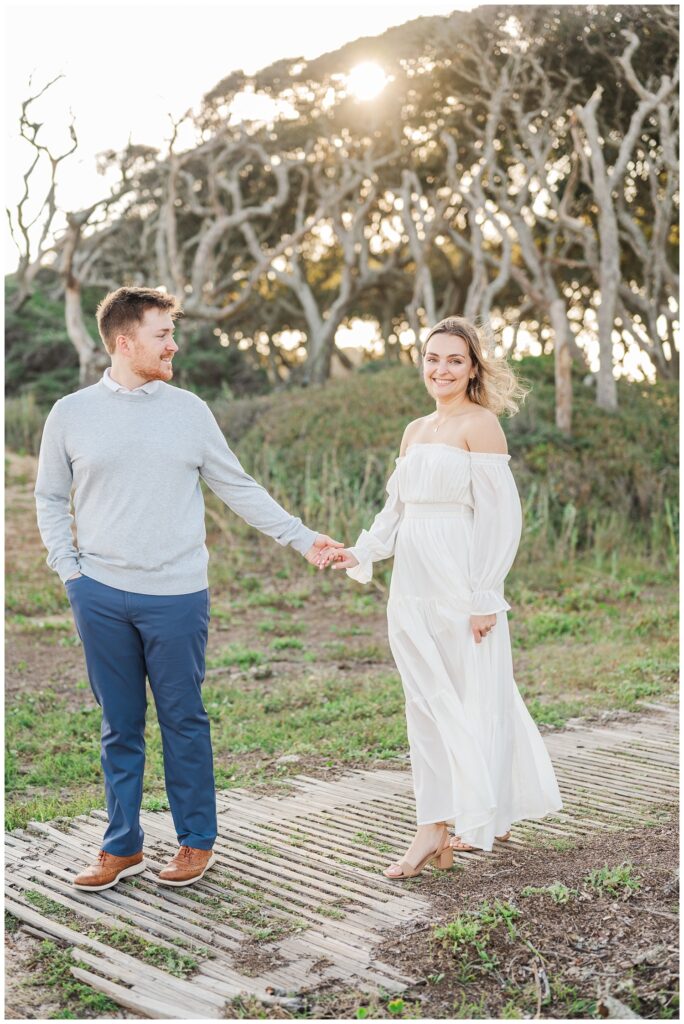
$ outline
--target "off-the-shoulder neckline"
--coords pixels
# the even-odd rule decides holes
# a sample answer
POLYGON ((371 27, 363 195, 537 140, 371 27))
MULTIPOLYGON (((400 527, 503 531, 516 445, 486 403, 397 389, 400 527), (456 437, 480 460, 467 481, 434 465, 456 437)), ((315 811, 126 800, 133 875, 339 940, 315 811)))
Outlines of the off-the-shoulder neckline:
POLYGON ((414 442, 407 446, 406 452, 415 447, 444 447, 468 456, 479 457, 483 457, 486 459, 501 459, 510 460, 511 456, 507 453, 473 452, 454 445, 442 442, 414 442))

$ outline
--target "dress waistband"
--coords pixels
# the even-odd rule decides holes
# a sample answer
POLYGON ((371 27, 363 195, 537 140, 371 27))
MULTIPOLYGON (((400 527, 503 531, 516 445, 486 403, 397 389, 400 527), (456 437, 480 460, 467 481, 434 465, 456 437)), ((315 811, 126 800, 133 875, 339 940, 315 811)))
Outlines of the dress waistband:
POLYGON ((406 518, 449 518, 472 514, 473 510, 472 507, 464 503, 436 502, 423 502, 419 503, 404 503, 404 514, 406 518))

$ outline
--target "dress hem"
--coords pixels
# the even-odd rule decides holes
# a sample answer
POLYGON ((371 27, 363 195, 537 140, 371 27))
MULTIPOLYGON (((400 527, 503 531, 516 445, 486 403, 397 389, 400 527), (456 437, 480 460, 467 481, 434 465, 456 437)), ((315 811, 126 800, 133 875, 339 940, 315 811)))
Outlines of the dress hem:
MULTIPOLYGON (((492 822, 495 815, 490 816, 484 824, 460 830, 456 824, 458 818, 463 816, 456 813, 452 813, 439 818, 433 818, 429 820, 417 821, 418 826, 433 824, 444 822, 448 825, 452 825, 461 839, 470 845, 476 846, 476 842, 471 841, 474 837, 473 832, 480 831, 492 822)), ((508 816, 508 826, 502 830, 504 834, 515 823, 528 820, 541 820, 549 815, 561 810, 564 806, 562 800, 542 811, 536 809, 522 812, 517 811, 508 816)), ((486 852, 491 852, 493 845, 486 845, 476 847, 486 852)))

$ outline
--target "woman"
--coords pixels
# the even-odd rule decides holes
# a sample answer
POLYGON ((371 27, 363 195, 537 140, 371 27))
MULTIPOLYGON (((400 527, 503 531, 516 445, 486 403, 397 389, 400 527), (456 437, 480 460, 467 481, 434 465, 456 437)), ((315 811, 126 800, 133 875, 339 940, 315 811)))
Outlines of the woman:
POLYGON ((551 762, 540 735, 521 698, 513 676, 504 582, 519 545, 522 521, 520 501, 510 468, 505 435, 496 417, 502 412, 514 413, 525 393, 505 359, 484 356, 476 328, 460 316, 438 322, 423 346, 423 380, 437 407, 434 413, 411 422, 405 430, 396 467, 387 485, 388 501, 368 532, 363 530, 355 546, 346 550, 325 549, 320 565, 332 563, 360 583, 370 582, 373 562, 395 555, 388 607, 389 641, 403 684, 419 828, 404 858, 384 871, 388 878, 403 879, 417 875, 431 859, 444 868, 452 865, 454 848, 491 850, 495 838, 506 840, 513 821, 540 817, 563 807, 551 762), (447 825, 453 821, 457 835, 450 840, 447 825))

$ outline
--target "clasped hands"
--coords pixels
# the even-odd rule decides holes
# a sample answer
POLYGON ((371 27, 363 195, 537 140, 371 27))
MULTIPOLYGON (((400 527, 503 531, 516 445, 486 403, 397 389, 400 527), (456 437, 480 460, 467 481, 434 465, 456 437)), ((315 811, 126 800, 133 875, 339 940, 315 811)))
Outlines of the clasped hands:
MULTIPOLYGON (((334 541, 324 535, 319 535, 314 545, 306 555, 308 561, 322 570, 331 564, 333 569, 344 570, 352 568, 360 564, 355 556, 339 542, 334 541)), ((485 637, 494 629, 497 619, 496 614, 470 615, 470 625, 475 643, 480 644, 485 637)))
MULTIPOLYGON (((339 542, 331 542, 327 545, 323 546, 320 550, 316 552, 316 559, 311 563, 318 566, 319 569, 323 569, 332 563, 332 569, 349 569, 359 564, 354 555, 339 542)), ((329 537, 324 539, 330 541, 329 537)))
POLYGON ((321 570, 325 568, 333 561, 337 559, 342 560, 345 564, 334 565, 335 568, 349 568, 358 563, 356 559, 347 551, 342 543, 334 540, 328 536, 319 534, 314 543, 305 556, 306 560, 311 564, 321 570))

